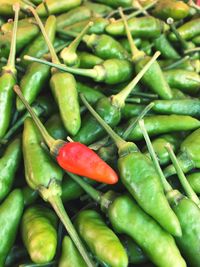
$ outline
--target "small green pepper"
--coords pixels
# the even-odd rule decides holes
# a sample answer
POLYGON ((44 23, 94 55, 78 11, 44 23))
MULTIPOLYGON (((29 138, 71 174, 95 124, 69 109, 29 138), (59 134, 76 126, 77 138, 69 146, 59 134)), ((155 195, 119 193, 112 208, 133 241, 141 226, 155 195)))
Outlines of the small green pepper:
POLYGON ((30 256, 31 260, 35 263, 47 263, 53 259, 55 255, 56 251, 57 243, 57 229, 56 231, 57 223, 57 218, 53 211, 48 208, 41 206, 33 206, 26 209, 24 213, 22 218, 21 229, 23 242, 30 256))
POLYGON ((1 239, 0 248, 0 267, 4 267, 5 262, 8 255, 15 241, 19 225, 23 211, 24 206, 23 195, 21 191, 22 190, 16 189, 10 193, 1 205, 0 208, 0 241, 1 239))
POLYGON ((121 6, 124 7, 131 7, 133 3, 133 1, 131 0, 98 0, 95 2, 98 2, 109 6, 114 7, 116 8, 121 6))
POLYGON ((59 264, 58 267, 70 267, 74 266, 81 267, 87 267, 87 266, 83 260, 83 259, 74 245, 72 241, 69 236, 64 236, 62 243, 62 252, 61 256, 59 260, 59 264))
POLYGON ((75 221, 75 224, 81 237, 82 238, 99 261, 111 267, 124 267, 128 266, 128 260, 126 252, 117 236, 114 233, 105 223, 103 219, 99 213, 93 210, 84 210, 79 213, 75 221))
POLYGON ((110 11, 111 13, 113 9, 106 4, 108 3, 104 4, 100 4, 87 1, 83 3, 83 6, 85 6, 89 8, 95 13, 99 14, 100 16, 104 17, 110 13, 110 11))
POLYGON ((79 52, 78 50, 77 55, 78 53, 78 57, 80 61, 80 68, 84 68, 89 69, 94 67, 95 66, 103 63, 103 59, 102 59, 99 57, 95 55, 88 52, 79 52))
POLYGON ((15 175, 20 163, 21 159, 21 139, 19 138, 15 138, 8 146, 5 151, 3 157, 0 158, 0 200, 1 202, 10 191, 14 180, 15 175))
POLYGON ((200 194, 200 174, 199 172, 195 172, 191 174, 189 174, 188 173, 187 178, 192 188, 195 192, 195 193, 200 194))

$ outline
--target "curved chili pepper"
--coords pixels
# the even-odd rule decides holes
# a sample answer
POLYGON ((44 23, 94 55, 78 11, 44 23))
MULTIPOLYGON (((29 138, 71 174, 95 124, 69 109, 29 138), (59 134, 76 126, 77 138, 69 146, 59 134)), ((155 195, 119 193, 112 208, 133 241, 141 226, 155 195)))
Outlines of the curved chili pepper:
POLYGON ((2 68, 2 72, 0 78, 0 138, 2 138, 6 132, 9 126, 11 118, 12 113, 12 109, 14 100, 13 87, 16 83, 16 78, 17 72, 15 66, 16 43, 16 39, 18 20, 20 7, 17 3, 13 8, 15 12, 15 16, 14 25, 12 33, 12 40, 10 50, 9 58, 7 62, 7 65, 2 68))
POLYGON ((23 242, 30 256, 31 260, 35 263, 39 263, 41 264, 50 262, 54 257, 56 252, 57 242, 57 230, 56 232, 57 224, 57 217, 53 211, 43 206, 36 205, 26 209, 23 215, 21 225, 21 230, 23 242))
POLYGON ((106 264, 111 267, 124 267, 128 266, 128 258, 125 250, 120 241, 116 235, 105 223, 103 219, 99 213, 93 210, 86 210, 79 212, 77 218, 76 216, 75 225, 81 237, 89 247, 92 253, 96 256, 99 261, 106 264))
POLYGON ((81 52, 83 51, 79 52, 78 50, 77 55, 78 53, 78 57, 80 61, 80 68, 86 68, 90 69, 97 65, 99 65, 103 63, 103 59, 99 58, 101 57, 95 56, 95 55, 88 52, 81 52))
POLYGON ((83 267, 87 267, 87 266, 83 260, 83 259, 74 245, 72 241, 69 236, 64 236, 62 243, 62 251, 61 256, 59 260, 59 263, 58 267, 69 267, 74 266, 83 267))
POLYGON ((98 115, 82 95, 82 100, 86 106, 95 118, 104 128, 117 145, 119 157, 118 162, 118 168, 120 175, 121 180, 127 189, 133 196, 141 207, 158 222, 162 225, 162 227, 171 233, 175 235, 181 235, 181 229, 178 220, 173 212, 170 207, 164 195, 162 187, 159 181, 159 178, 150 160, 138 150, 137 146, 133 143, 125 141, 114 132, 109 125, 107 125, 103 119, 98 115), (151 191, 147 190, 147 188, 151 188, 151 191), (154 196, 152 199, 152 194, 154 196))
POLYGON ((11 192, 0 206, 0 237, 1 241, 0 246, 0 266, 4 266, 7 257, 15 241, 15 239, 17 235, 18 229, 23 211, 24 206, 23 197, 21 190, 17 189, 16 189, 11 192))

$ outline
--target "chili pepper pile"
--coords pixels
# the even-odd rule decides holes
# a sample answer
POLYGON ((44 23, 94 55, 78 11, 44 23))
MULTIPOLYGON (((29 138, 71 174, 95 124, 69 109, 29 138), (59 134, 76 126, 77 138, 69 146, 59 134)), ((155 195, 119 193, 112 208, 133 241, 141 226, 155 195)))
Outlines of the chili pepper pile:
POLYGON ((75 267, 129 267, 133 266, 150 267, 200 267, 200 73, 200 8, 198 1, 158 0, 14 0, 0 0, 0 204, 0 267, 30 266, 75 267))

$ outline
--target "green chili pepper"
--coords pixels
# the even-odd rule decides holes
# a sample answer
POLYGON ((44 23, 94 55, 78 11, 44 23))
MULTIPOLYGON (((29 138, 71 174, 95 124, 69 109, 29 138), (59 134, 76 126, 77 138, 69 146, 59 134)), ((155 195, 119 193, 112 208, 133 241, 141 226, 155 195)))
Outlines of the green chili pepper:
POLYGON ((161 35, 153 41, 154 45, 156 49, 156 50, 160 51, 162 56, 167 59, 179 59, 180 57, 180 56, 174 48, 170 43, 167 38, 163 33, 162 35, 161 35))
MULTIPOLYGON (((117 94, 110 97, 103 97, 96 103, 95 108, 97 112, 101 115, 108 124, 112 127, 116 126, 120 122, 121 118, 121 108, 125 105, 125 101, 128 96, 135 86, 137 84, 144 74, 155 60, 158 57, 159 53, 156 53, 155 55, 138 74, 124 89, 117 94)), ((90 144, 94 142, 99 138, 103 137, 105 135, 105 131, 103 129, 89 113, 87 116, 85 116, 82 122, 82 126, 80 130, 76 135, 74 139, 79 142, 86 144, 90 144)))
POLYGON ((0 248, 0 266, 3 267, 5 263, 7 257, 15 241, 16 236, 17 234, 18 228, 21 218, 23 212, 24 204, 22 192, 18 189, 15 189, 10 193, 1 205, 0 208, 0 237, 1 241, 0 248))
MULTIPOLYGON (((129 42, 127 38, 124 38, 120 39, 120 41, 121 45, 125 48, 128 53, 131 53, 131 47, 129 42)), ((136 38, 135 37, 134 42, 138 49, 141 45, 142 41, 140 38, 136 38)))
POLYGON ((69 267, 73 266, 82 267, 87 267, 87 266, 83 260, 83 259, 74 245, 72 241, 69 236, 65 236, 63 239, 62 246, 62 252, 61 257, 59 261, 59 267, 69 267))
POLYGON ((194 94, 198 92, 200 88, 200 76, 196 72, 179 69, 174 69, 166 71, 164 73, 165 78, 168 83, 170 87, 175 88, 182 90, 182 91, 190 94, 194 94))
POLYGON ((112 7, 116 7, 115 8, 120 6, 125 7, 131 7, 133 3, 133 1, 131 0, 98 0, 95 2, 98 2, 112 7))
POLYGON ((118 168, 121 180, 127 189, 134 197, 140 206, 169 232, 177 236, 181 235, 181 229, 178 220, 173 212, 170 208, 168 203, 164 195, 163 189, 160 183, 159 178, 149 158, 142 154, 134 143, 128 142, 125 141, 114 132, 110 126, 106 124, 104 120, 99 116, 89 104, 83 96, 82 98, 83 102, 95 118, 104 128, 117 145, 119 157, 118 162, 118 168), (152 195, 154 196, 152 199, 152 195))
MULTIPOLYGON (((20 63, 20 64, 25 67, 30 63, 23 59, 24 54, 25 55, 34 56, 39 58, 43 56, 44 54, 48 52, 48 48, 42 34, 39 34, 33 41, 32 43, 29 43, 29 45, 25 47, 25 48, 20 55, 21 60, 20 63)), ((46 21, 45 24, 45 29, 48 36, 51 42, 53 43, 55 38, 56 26, 56 20, 54 16, 49 16, 46 21)))
POLYGON ((189 71, 194 71, 198 73, 200 72, 200 61, 198 60, 191 60, 189 56, 187 56, 182 59, 178 60, 175 63, 174 60, 160 60, 159 63, 162 69, 165 70, 177 69, 181 69, 189 71))
POLYGON ((200 194, 200 173, 198 172, 197 172, 187 175, 187 179, 189 182, 192 188, 195 192, 195 193, 200 194))
POLYGON ((67 0, 69 1, 62 0, 58 2, 55 0, 46 0, 45 3, 45 5, 43 2, 37 6, 36 11, 39 16, 43 17, 48 15, 48 13, 52 14, 57 14, 65 12, 71 9, 80 5, 82 1, 83 0, 67 0), (46 4, 46 8, 45 6, 46 4), (48 9, 48 12, 47 11, 48 9))
POLYGON ((87 68, 85 69, 89 68, 89 69, 94 67, 95 66, 103 63, 103 59, 102 59, 99 57, 95 55, 88 52, 77 52, 79 60, 80 60, 80 68, 87 68))
MULTIPOLYGON (((176 240, 180 248, 182 253, 186 256, 186 260, 190 262, 191 266, 198 266, 200 261, 198 254, 199 249, 200 245, 199 243, 200 215, 200 210, 197 206, 191 199, 187 198, 183 195, 177 190, 173 190, 171 186, 167 181, 160 167, 154 150, 146 130, 145 129, 144 122, 140 120, 140 126, 142 131, 150 153, 155 167, 159 175, 169 202, 179 219, 181 226, 183 232, 181 237, 176 237, 176 240), (192 218, 192 220, 188 221, 188 218, 192 218)), ((172 158, 170 145, 169 143, 166 147, 169 153, 171 160, 172 158)), ((178 175, 181 173, 176 168, 178 175)), ((183 182, 183 179, 180 180, 183 182)), ((174 158, 173 161, 174 164, 174 158)))
MULTIPOLYGON (((170 143, 174 150, 176 150, 178 149, 181 142, 181 136, 177 134, 164 134, 166 135, 161 135, 161 136, 153 140, 152 143, 153 148, 159 160, 160 165, 165 165, 169 163, 170 162, 170 158, 168 153, 167 152, 165 148, 165 145, 168 143, 170 143)), ((145 148, 146 153, 145 151, 146 156, 147 155, 149 155, 145 148)))
POLYGON ((75 175, 70 174, 70 178, 71 176, 95 201, 101 205, 101 209, 106 212, 111 223, 114 229, 118 233, 125 234, 132 238, 143 250, 147 256, 152 262, 158 266, 166 267, 177 266, 186 266, 185 262, 175 244, 174 240, 170 234, 168 233, 148 215, 138 206, 130 196, 124 195, 118 196, 112 191, 108 191, 107 193, 103 194, 84 182, 81 178, 75 175), (159 246, 154 245, 157 240, 159 246))
POLYGON ((57 233, 56 229, 57 225, 57 218, 53 211, 49 209, 42 206, 32 206, 27 209, 23 215, 22 220, 21 229, 23 242, 30 256, 31 260, 35 263, 47 263, 53 259, 55 255, 56 251, 57 243, 57 233))
POLYGON ((184 99, 188 99, 189 98, 190 100, 191 97, 189 95, 185 94, 181 91, 178 89, 172 89, 173 99, 179 99, 177 100, 184 99))
POLYGON ((90 18, 94 15, 94 13, 89 7, 84 5, 85 6, 82 6, 74 8, 71 10, 58 16, 57 19, 57 27, 58 29, 61 28, 71 25, 75 24, 74 23, 86 20, 90 18))
MULTIPOLYGON (((161 33, 165 32, 168 28, 168 26, 163 22, 162 21, 151 16, 143 16, 145 17, 136 18, 132 18, 128 20, 128 25, 130 29, 131 33, 132 36, 138 38, 147 38, 147 39, 151 38, 155 38, 159 37, 161 33)), ((106 32, 111 35, 117 36, 126 35, 124 24, 122 20, 117 20, 119 21, 114 21, 109 24, 106 28, 106 32)))
POLYGON ((189 15, 189 9, 190 9, 188 5, 182 1, 172 0, 159 0, 156 5, 153 11, 153 15, 162 19, 165 20, 170 17, 171 17, 175 20, 179 20, 183 19, 189 15))
MULTIPOLYGON (((170 88, 166 81, 161 69, 157 61, 155 61, 152 65, 150 69, 145 73, 142 79, 142 82, 146 85, 163 99, 171 99, 173 96, 170 88)), ((135 70, 137 74, 138 73, 150 59, 151 57, 147 56, 144 52, 137 49, 132 38, 128 23, 122 11, 123 10, 120 10, 120 14, 122 18, 127 36, 131 47, 132 56, 132 60, 135 66, 135 70)))
POLYGON ((93 210, 84 210, 79 213, 76 219, 75 224, 82 239, 83 239, 90 249, 100 262, 104 263, 109 266, 114 267, 119 267, 117 266, 123 267, 128 265, 128 260, 126 252, 118 238, 114 233, 105 223, 103 219, 100 214, 93 210))
POLYGON ((89 103, 94 104, 99 100, 104 97, 105 97, 105 95, 99 91, 87 85, 80 82, 77 82, 77 89, 79 93, 83 93, 88 101, 89 103))
MULTIPOLYGON (((180 146, 180 150, 178 154, 178 160, 181 167, 184 173, 186 173, 195 168, 200 168, 199 150, 200 144, 200 129, 197 129, 197 130, 193 132, 188 136, 187 136, 181 144, 180 146)), ((174 169, 173 165, 169 165, 164 171, 165 176, 168 177, 176 173, 175 168, 174 169)))
POLYGON ((13 246, 6 259, 5 264, 6 267, 11 266, 12 266, 17 263, 25 257, 27 256, 27 252, 25 248, 24 247, 14 246, 13 246))
POLYGON ((25 10, 27 8, 27 4, 23 1, 17 0, 2 0, 1 2, 0 11, 0 15, 5 16, 12 16, 14 12, 13 11, 13 5, 17 3, 19 3, 21 8, 25 10))
POLYGON ((104 17, 110 13, 110 11, 111 13, 113 9, 106 4, 108 3, 104 4, 100 4, 87 1, 83 3, 83 6, 85 6, 89 8, 95 13, 99 14, 100 16, 104 17))
MULTIPOLYGON (((55 99, 58 105, 61 117, 64 125, 68 132, 73 135, 77 133, 81 125, 80 109, 79 107, 78 96, 76 86, 76 82, 73 76, 70 74, 57 71, 54 69, 52 69, 52 76, 50 80, 50 86, 53 93, 55 99)), ((52 58, 53 62, 59 63, 59 60, 49 39, 42 23, 36 12, 33 8, 29 8, 34 15, 41 29, 42 33, 49 48, 52 58)))
MULTIPOLYGON (((161 134, 184 131, 193 130, 199 127, 200 122, 196 119, 189 116, 179 115, 157 115, 153 116, 149 116, 145 118, 144 117, 145 125, 146 126, 149 136, 153 136, 161 134)), ((129 133, 127 140, 142 140, 143 136, 141 132, 140 127, 137 125, 134 130, 129 133)), ((117 128, 117 131, 120 135, 124 128, 127 128, 127 124, 124 125, 117 128)))
POLYGON ((1 202, 10 191, 12 186, 15 175, 20 163, 21 159, 21 142, 20 138, 15 138, 8 146, 5 151, 3 155, 0 159, 0 170, 1 168, 0 177, 0 200, 1 202))
POLYGON ((19 12, 20 8, 18 4, 12 7, 14 8, 15 12, 15 18, 13 30, 12 35, 12 39, 8 61, 6 67, 5 65, 2 69, 0 80, 0 138, 2 138, 6 132, 9 126, 11 120, 12 110, 15 95, 14 97, 13 86, 15 85, 17 72, 15 66, 16 43, 16 39, 18 20, 19 12))
POLYGON ((195 37, 192 39, 192 42, 196 45, 200 45, 200 35, 195 37))
POLYGON ((194 99, 168 100, 157 100, 153 101, 154 105, 152 109, 157 113, 160 114, 172 114, 183 115, 187 115, 199 118, 200 116, 200 102, 199 100, 194 98, 194 99))
POLYGON ((63 206, 61 199, 62 190, 59 184, 62 180, 63 172, 51 159, 46 153, 40 145, 41 141, 41 137, 39 133, 37 128, 29 116, 25 121, 24 125, 23 138, 23 151, 25 166, 25 172, 26 180, 29 186, 34 190, 38 190, 43 199, 51 204, 58 216, 60 218, 79 251, 88 265, 92 267, 93 265, 86 252, 63 206), (39 161, 44 163, 42 165, 38 164, 39 161))
POLYGON ((28 186, 26 186, 22 188, 23 197, 24 199, 24 203, 25 207, 30 205, 34 204, 38 197, 38 193, 37 191, 32 189, 28 186))
MULTIPOLYGON (((145 105, 141 104, 130 104, 126 103, 126 104, 122 109, 122 118, 127 119, 129 119, 140 114, 140 113, 145 107, 145 105)), ((151 111, 150 112, 151 114, 151 111)))
POLYGON ((126 249, 128 255, 129 261, 129 263, 136 264, 141 264, 147 261, 147 257, 146 256, 143 252, 141 248, 129 237, 128 236, 124 236, 121 238, 120 239, 122 243, 126 249))

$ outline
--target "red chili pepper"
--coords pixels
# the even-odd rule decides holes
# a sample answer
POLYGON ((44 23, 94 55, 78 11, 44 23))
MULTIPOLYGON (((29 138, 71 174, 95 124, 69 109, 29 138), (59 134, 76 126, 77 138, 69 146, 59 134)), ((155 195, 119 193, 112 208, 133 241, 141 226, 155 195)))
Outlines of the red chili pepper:
POLYGON ((14 90, 17 94, 29 112, 34 121, 38 128, 45 142, 49 148, 51 153, 56 159, 58 163, 63 169, 72 173, 77 174, 81 176, 85 176, 91 179, 108 184, 115 184, 118 180, 118 176, 114 170, 106 163, 92 150, 83 144, 76 142, 66 142, 62 140, 56 140, 49 135, 49 134, 24 97, 21 92, 21 91, 18 85, 14 86, 14 90))
POLYGON ((197 0, 197 5, 199 5, 200 7, 200 0, 197 0))

